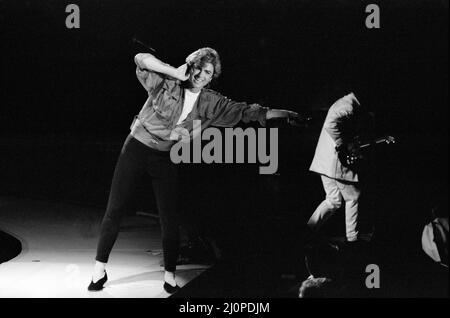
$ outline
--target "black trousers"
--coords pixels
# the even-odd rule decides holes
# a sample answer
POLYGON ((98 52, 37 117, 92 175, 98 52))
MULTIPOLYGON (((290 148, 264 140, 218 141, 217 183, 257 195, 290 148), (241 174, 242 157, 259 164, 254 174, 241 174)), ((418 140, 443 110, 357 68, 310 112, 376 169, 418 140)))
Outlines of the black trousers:
POLYGON ((162 233, 162 241, 165 270, 175 272, 179 249, 179 236, 178 195, 178 170, 176 165, 170 161, 170 152, 162 152, 148 147, 132 137, 128 136, 123 146, 115 169, 106 211, 101 226, 100 236, 97 248, 96 260, 106 263, 118 235, 121 221, 126 212, 129 202, 140 179, 147 173, 151 178, 159 214, 162 233))

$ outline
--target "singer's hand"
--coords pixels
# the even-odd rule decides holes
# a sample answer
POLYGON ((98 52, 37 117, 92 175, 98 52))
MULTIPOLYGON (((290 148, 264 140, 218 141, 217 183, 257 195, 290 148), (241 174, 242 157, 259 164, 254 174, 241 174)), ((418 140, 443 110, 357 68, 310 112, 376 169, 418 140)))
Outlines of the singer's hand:
POLYGON ((267 111, 266 115, 266 119, 279 118, 287 118, 289 119, 298 117, 298 113, 292 111, 277 109, 271 109, 267 111))
POLYGON ((200 54, 200 50, 198 50, 192 53, 187 57, 185 61, 189 65, 193 64, 194 59, 200 54))
POLYGON ((177 78, 182 81, 186 81, 189 77, 188 69, 188 65, 185 63, 176 69, 176 78, 177 78))
POLYGON ((363 159, 363 156, 359 148, 358 144, 353 142, 348 142, 350 143, 345 143, 337 147, 336 148, 337 153, 340 161, 343 166, 348 167, 354 166, 356 164, 362 159, 363 159))

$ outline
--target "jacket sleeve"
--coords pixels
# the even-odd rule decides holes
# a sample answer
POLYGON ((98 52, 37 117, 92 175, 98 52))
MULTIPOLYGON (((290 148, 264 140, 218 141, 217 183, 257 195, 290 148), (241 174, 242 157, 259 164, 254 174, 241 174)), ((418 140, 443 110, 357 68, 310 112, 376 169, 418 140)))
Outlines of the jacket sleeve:
POLYGON ((346 136, 345 127, 346 123, 350 120, 353 114, 353 109, 352 105, 347 103, 343 103, 337 107, 334 111, 329 112, 328 117, 324 125, 325 130, 335 142, 336 146, 338 147, 347 142, 349 137, 350 136, 346 136))
POLYGON ((136 75, 139 81, 148 92, 150 94, 152 94, 155 89, 164 81, 165 77, 161 74, 143 69, 140 69, 138 66, 136 69, 136 75))
POLYGON ((264 127, 266 123, 266 114, 269 108, 261 106, 257 104, 248 104, 244 102, 236 102, 221 95, 218 95, 208 104, 208 112, 210 115, 211 125, 221 127, 233 127, 241 121, 247 123, 253 121, 258 121, 264 127))

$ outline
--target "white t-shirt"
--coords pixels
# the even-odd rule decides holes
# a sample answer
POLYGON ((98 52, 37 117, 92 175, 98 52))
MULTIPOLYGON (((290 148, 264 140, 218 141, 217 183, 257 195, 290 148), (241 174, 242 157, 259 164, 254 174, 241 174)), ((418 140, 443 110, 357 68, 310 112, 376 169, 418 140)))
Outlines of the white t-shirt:
POLYGON ((196 100, 200 92, 194 93, 190 92, 189 90, 185 89, 184 92, 184 100, 183 109, 178 121, 177 124, 178 125, 183 122, 188 115, 192 110, 196 100))

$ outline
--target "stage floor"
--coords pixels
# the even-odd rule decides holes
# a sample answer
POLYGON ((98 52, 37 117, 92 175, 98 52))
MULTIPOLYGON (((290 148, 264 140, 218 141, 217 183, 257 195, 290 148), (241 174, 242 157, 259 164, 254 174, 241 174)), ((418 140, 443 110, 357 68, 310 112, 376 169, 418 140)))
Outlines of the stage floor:
MULTIPOLYGON (((20 199, 0 196, 0 298, 166 298, 170 296, 163 289, 163 275, 160 225, 157 218, 139 213, 125 217, 121 225, 121 231, 111 254, 107 268, 109 280, 101 292, 88 292, 87 287, 90 282, 96 250, 100 223, 104 213, 103 209, 64 203, 52 203, 42 200, 20 199), (17 253, 8 256, 7 252, 15 249, 17 253)), ((247 231, 235 245, 230 244, 225 254, 213 267, 201 264, 177 265, 177 282, 183 288, 173 297, 178 298, 234 298, 238 297, 277 298, 297 298, 298 285, 309 275, 304 268, 303 255, 294 243, 297 236, 291 237, 297 227, 287 220, 282 221, 270 218, 253 228, 248 221, 244 227, 247 231), (243 245, 242 237, 253 240, 243 245)), ((368 252, 361 256, 362 272, 367 264, 377 264, 381 270, 381 288, 368 290, 363 285, 366 277, 364 272, 357 287, 363 287, 338 297, 401 297, 448 297, 448 270, 435 263, 424 254, 417 243, 413 241, 415 248, 403 247, 387 236, 376 236, 368 252)))
MULTIPOLYGON (((100 209, 60 203, 49 203, 44 201, 9 198, 0 198, 0 230, 20 240, 22 247, 21 253, 12 259, 0 264, 0 298, 164 298, 171 296, 163 290, 163 279, 162 254, 160 236, 160 227, 157 219, 147 216, 126 216, 121 225, 121 231, 111 254, 107 269, 109 280, 101 292, 88 292, 87 287, 91 279, 100 224, 104 211, 100 209)), ((182 287, 208 269, 207 265, 190 264, 177 266, 177 282, 182 287)), ((9 248, 0 242, 1 249, 9 248)))

